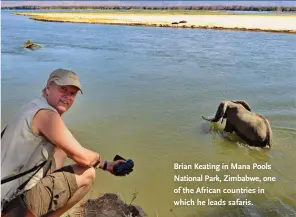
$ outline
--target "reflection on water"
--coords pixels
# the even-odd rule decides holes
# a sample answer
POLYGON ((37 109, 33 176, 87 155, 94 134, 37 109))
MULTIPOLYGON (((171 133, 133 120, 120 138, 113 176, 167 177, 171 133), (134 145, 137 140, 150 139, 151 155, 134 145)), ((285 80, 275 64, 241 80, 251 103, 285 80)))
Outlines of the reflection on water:
MULTIPOLYGON (((133 159, 135 163, 135 171, 130 176, 122 178, 111 176, 99 170, 93 190, 88 197, 96 197, 103 192, 116 192, 127 202, 131 201, 133 192, 139 192, 134 203, 140 204, 150 216, 262 216, 293 216, 296 212, 296 175, 293 166, 295 161, 296 117, 296 99, 295 94, 296 72, 296 39, 294 35, 251 32, 225 31, 118 26, 39 22, 20 16, 15 16, 3 11, 2 21, 2 128, 9 120, 18 107, 39 95, 50 72, 56 68, 68 68, 77 72, 81 77, 84 94, 77 97, 77 102, 64 118, 72 132, 82 145, 100 152, 105 159, 111 159, 117 154, 133 159), (250 148, 234 135, 223 136, 217 131, 213 131, 210 124, 200 117, 214 115, 221 100, 246 100, 255 112, 262 114, 270 121, 274 136, 274 144, 270 150, 250 148), (275 176, 278 180, 273 183, 197 183, 177 183, 173 181, 173 175, 181 172, 172 170, 174 162, 212 164, 237 162, 242 164, 267 163, 273 166, 271 170, 247 170, 239 172, 254 176, 275 176), (244 187, 265 189, 265 194, 233 195, 175 195, 172 190, 180 185, 195 188, 203 185, 215 188, 235 188, 244 187), (218 199, 232 200, 236 198, 249 199, 255 206, 217 206, 173 207, 173 200, 180 198, 218 199), (44 45, 42 49, 34 51, 23 50, 19 46, 29 39, 44 45)), ((216 171, 196 171, 180 171, 185 174, 197 176, 201 174, 215 175, 216 171)), ((239 171, 229 170, 223 173, 235 175, 239 171)))

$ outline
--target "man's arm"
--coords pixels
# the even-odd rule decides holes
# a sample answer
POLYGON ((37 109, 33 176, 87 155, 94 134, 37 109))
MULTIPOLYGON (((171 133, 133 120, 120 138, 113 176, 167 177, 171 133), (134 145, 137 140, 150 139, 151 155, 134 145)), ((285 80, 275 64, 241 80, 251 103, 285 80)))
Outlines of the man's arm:
MULTIPOLYGON (((81 146, 77 140, 73 136, 64 123, 60 115, 55 112, 48 110, 43 109, 37 112, 33 119, 32 124, 32 128, 35 135, 43 135, 55 145, 66 153, 68 157, 75 161, 77 163, 81 165, 86 167, 90 167, 94 165, 101 156, 97 153, 89 150, 81 146)), ((102 158, 100 164, 96 167, 103 168, 104 160, 103 162, 102 158)))

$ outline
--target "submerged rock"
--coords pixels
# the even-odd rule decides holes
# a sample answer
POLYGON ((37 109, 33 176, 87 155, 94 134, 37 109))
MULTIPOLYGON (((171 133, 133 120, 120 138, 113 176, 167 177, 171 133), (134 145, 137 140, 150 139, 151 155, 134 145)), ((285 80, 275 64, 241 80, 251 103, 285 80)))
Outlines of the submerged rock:
POLYGON ((74 208, 68 215, 67 217, 147 217, 147 214, 143 211, 141 207, 128 204, 124 203, 119 197, 118 195, 109 193, 107 193, 96 199, 90 199, 83 203, 78 207, 74 208))
POLYGON ((42 47, 40 44, 35 43, 31 42, 33 41, 27 40, 25 44, 20 47, 24 48, 31 49, 33 50, 38 49, 42 47))

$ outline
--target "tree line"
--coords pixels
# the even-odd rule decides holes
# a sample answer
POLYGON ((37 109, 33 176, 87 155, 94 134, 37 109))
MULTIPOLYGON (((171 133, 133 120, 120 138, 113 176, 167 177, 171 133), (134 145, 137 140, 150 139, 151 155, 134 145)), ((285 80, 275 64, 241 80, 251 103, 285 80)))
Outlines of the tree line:
POLYGON ((172 6, 168 7, 160 6, 162 7, 152 6, 1 6, 1 9, 8 10, 55 10, 59 9, 66 10, 197 10, 228 11, 264 11, 287 12, 296 12, 296 6, 246 6, 234 5, 230 6, 220 5, 215 6, 172 6))

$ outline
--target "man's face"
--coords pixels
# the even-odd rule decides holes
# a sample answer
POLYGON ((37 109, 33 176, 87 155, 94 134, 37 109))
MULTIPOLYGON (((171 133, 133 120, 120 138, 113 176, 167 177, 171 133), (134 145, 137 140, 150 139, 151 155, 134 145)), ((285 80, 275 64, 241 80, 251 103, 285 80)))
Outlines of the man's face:
POLYGON ((69 109, 72 105, 79 90, 77 87, 69 85, 64 86, 60 86, 54 83, 52 84, 47 84, 46 89, 46 97, 49 104, 50 105, 56 109, 60 115, 61 115, 69 109))

